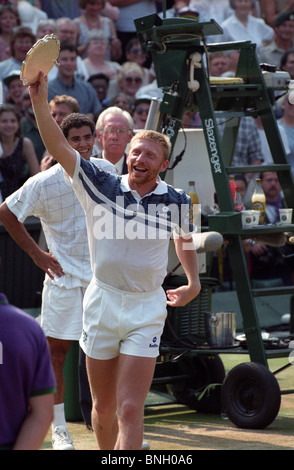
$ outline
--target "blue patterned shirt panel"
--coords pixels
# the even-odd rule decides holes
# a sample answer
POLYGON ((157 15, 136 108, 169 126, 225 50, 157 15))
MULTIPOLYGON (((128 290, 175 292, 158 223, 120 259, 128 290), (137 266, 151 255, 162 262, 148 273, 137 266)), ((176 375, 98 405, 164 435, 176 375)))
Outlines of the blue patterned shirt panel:
POLYGON ((131 190, 126 182, 127 175, 121 176, 107 172, 98 166, 81 158, 79 176, 85 190, 92 200, 99 204, 106 204, 114 215, 118 216, 123 214, 126 219, 136 215, 137 217, 138 213, 146 214, 145 223, 150 223, 154 222, 153 216, 156 215, 157 220, 160 224, 160 216, 165 216, 164 224, 168 220, 169 231, 171 232, 175 229, 178 233, 182 233, 194 232, 194 227, 188 221, 188 215, 191 204, 190 197, 182 190, 176 189, 160 180, 158 187, 151 193, 146 195, 140 199, 139 205, 131 190), (163 211, 165 207, 171 209, 168 211, 163 211), (132 211, 130 208, 138 208, 132 211))

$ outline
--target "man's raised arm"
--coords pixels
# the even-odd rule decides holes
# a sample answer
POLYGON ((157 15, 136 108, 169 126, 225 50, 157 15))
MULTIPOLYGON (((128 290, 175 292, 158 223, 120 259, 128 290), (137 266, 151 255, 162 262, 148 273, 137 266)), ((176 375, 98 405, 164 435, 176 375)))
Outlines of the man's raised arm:
POLYGON ((61 164, 68 174, 72 177, 74 172, 76 161, 76 155, 74 150, 68 143, 61 130, 51 115, 48 102, 48 82, 47 77, 40 73, 38 84, 29 87, 29 91, 34 112, 39 131, 45 146, 50 154, 61 164))

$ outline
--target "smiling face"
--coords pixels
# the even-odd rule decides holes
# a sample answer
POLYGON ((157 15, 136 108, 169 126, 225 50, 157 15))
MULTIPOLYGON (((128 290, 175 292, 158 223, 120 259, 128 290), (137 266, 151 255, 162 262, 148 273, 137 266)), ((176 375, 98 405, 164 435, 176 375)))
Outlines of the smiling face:
POLYGON ((76 52, 75 52, 68 50, 64 50, 60 52, 60 53, 58 61, 59 63, 59 73, 60 75, 64 80, 72 78, 76 69, 77 61, 77 57, 76 52))
POLYGON ((21 103, 22 101, 23 89, 23 85, 20 79, 16 78, 10 81, 8 87, 9 95, 12 100, 16 105, 21 103))
POLYGON ((1 15, 0 18, 0 27, 2 34, 11 34, 13 30, 13 28, 17 26, 18 23, 16 15, 11 11, 7 11, 1 15))
POLYGON ((143 196, 154 190, 158 182, 158 177, 159 173, 165 171, 168 165, 168 160, 166 160, 160 143, 142 138, 136 138, 131 145, 128 155, 127 160, 130 187, 136 190, 140 196, 143 196))
POLYGON ((294 21, 292 20, 287 20, 280 24, 281 25, 275 27, 275 29, 279 37, 284 40, 291 40, 292 42, 294 35, 294 21))
POLYGON ((1 136, 10 137, 15 136, 17 132, 19 129, 19 122, 16 116, 13 112, 7 111, 5 111, 1 113, 0 118, 0 132, 1 136))
POLYGON ((89 160, 92 154, 93 147, 94 143, 94 136, 91 131, 90 127, 85 125, 79 128, 74 128, 74 127, 69 130, 67 139, 72 148, 78 151, 82 158, 89 160))

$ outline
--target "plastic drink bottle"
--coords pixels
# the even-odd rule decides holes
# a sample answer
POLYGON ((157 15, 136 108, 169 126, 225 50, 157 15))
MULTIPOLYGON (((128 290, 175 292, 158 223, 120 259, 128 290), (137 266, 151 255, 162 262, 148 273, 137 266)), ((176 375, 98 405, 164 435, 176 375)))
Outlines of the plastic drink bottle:
POLYGON ((240 188, 237 186, 236 188, 234 200, 234 207, 235 211, 239 211, 239 212, 243 210, 244 209, 244 205, 242 199, 241 193, 240 192, 240 188))

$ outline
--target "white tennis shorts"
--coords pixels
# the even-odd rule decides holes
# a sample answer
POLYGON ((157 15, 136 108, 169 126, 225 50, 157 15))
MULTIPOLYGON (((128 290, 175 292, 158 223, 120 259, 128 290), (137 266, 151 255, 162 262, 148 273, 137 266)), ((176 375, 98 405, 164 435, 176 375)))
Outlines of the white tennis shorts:
POLYGON ((166 316, 166 296, 164 290, 161 288, 153 292, 131 292, 119 290, 93 279, 87 289, 84 300, 83 332, 80 340, 80 345, 86 355, 94 359, 107 360, 116 357, 121 353, 141 357, 157 357, 159 353, 159 346, 166 316))
POLYGON ((79 340, 81 335, 82 329, 83 303, 83 299, 86 289, 82 287, 77 287, 69 289, 63 288, 49 282, 44 282, 44 285, 42 295, 41 326, 46 336, 59 339, 68 340, 79 340))

